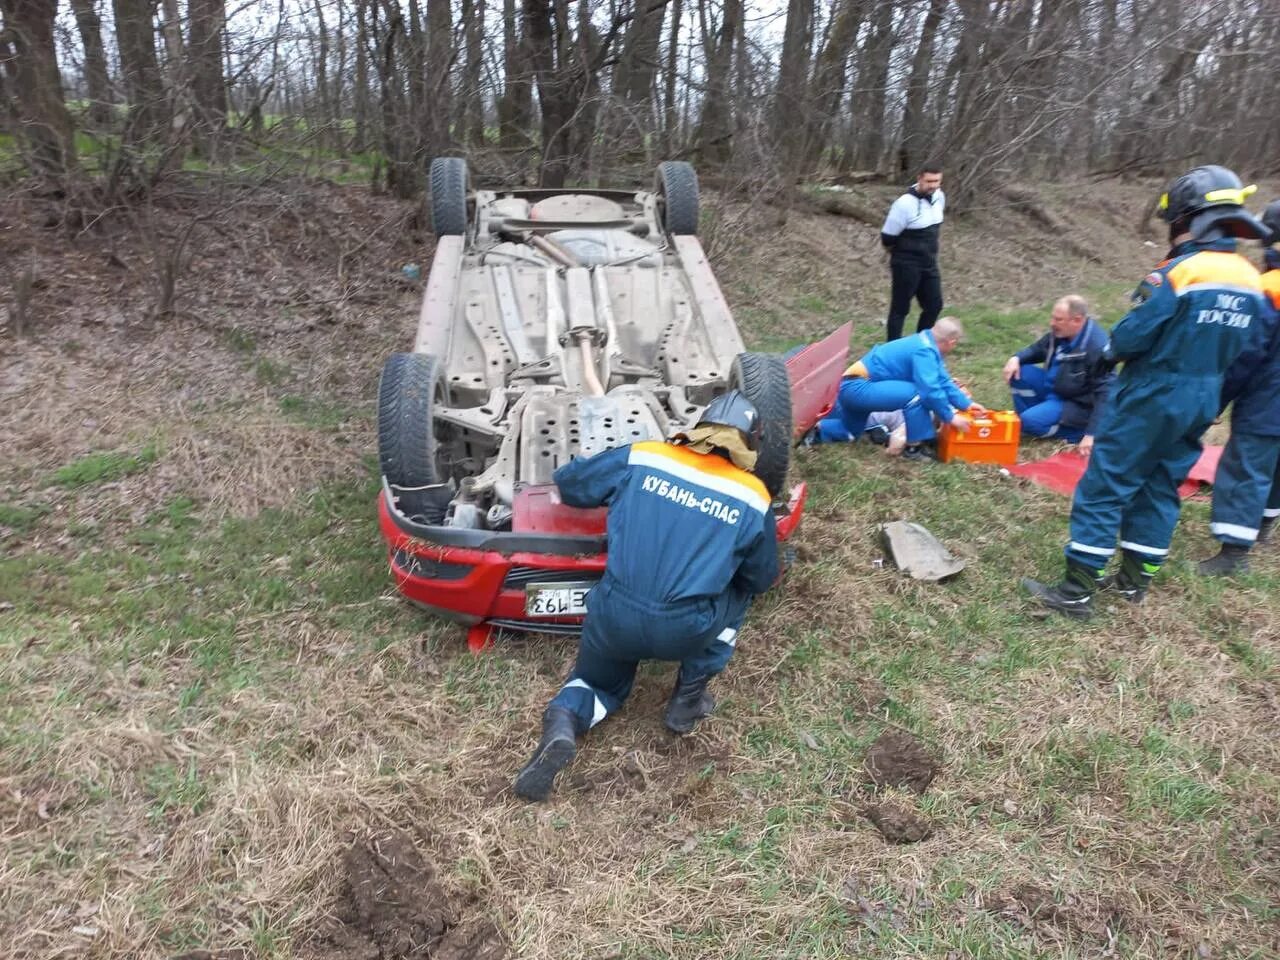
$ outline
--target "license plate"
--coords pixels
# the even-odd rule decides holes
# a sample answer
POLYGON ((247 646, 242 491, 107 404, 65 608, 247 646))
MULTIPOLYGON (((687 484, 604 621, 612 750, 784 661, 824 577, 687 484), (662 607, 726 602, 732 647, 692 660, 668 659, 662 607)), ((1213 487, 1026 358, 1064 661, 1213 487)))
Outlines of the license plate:
POLYGON ((586 581, 578 582, 547 584, 530 583, 526 588, 526 615, 532 617, 580 616, 586 613, 586 594, 596 583, 586 581))

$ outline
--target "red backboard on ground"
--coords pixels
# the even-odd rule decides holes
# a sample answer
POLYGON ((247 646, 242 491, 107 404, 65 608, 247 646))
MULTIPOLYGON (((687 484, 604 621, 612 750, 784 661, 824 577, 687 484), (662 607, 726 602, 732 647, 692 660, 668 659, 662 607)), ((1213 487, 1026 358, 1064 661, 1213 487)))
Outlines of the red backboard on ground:
MULTIPOLYGON (((1014 465, 1007 468, 1011 474, 1029 479, 1034 483, 1067 496, 1072 495, 1087 466, 1088 460, 1073 450, 1066 450, 1039 461, 1014 465)), ((1212 485, 1223 447, 1219 446, 1206 446, 1179 491, 1182 497, 1186 498, 1200 492, 1202 485, 1212 485)))

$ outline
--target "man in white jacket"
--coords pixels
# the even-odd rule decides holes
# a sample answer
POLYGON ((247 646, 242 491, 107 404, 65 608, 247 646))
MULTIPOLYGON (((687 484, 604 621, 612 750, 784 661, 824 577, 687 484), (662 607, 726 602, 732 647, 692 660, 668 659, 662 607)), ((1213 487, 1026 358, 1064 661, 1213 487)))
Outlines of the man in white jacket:
POLYGON ((891 301, 887 322, 887 340, 895 340, 902 336, 904 322, 914 299, 918 300, 921 311, 917 326, 917 333, 932 328, 944 307, 938 259, 940 227, 944 217, 945 197, 941 188, 942 172, 936 165, 927 165, 919 171, 916 183, 892 204, 881 232, 882 243, 888 252, 892 278, 891 301))

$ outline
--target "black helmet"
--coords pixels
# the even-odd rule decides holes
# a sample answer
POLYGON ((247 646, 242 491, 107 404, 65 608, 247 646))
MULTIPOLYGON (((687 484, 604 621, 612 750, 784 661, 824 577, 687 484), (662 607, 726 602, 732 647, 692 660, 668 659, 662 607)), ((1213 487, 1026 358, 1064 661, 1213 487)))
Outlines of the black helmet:
POLYGON ((1256 190, 1256 186, 1245 186, 1234 172, 1219 165, 1208 165, 1195 168, 1174 181, 1160 199, 1159 210, 1161 218, 1171 225, 1171 232, 1180 232, 1178 226, 1190 231, 1194 239, 1206 239, 1212 227, 1221 236, 1261 239, 1266 235, 1266 228, 1243 208, 1244 201, 1256 190))
POLYGON ((1280 199, 1271 202, 1265 209, 1261 222, 1270 232, 1270 236, 1265 242, 1269 244, 1280 243, 1280 199))
POLYGON ((759 414, 755 406, 738 390, 732 390, 714 399, 706 407, 695 426, 720 425, 735 428, 742 434, 749 450, 758 450, 762 427, 759 414))

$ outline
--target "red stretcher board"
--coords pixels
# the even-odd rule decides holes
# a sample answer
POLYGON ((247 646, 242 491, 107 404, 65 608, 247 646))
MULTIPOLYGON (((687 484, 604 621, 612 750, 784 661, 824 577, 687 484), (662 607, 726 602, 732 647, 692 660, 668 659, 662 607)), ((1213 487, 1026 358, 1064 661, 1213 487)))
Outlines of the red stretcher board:
MULTIPOLYGON (((1011 474, 1028 479, 1034 483, 1067 496, 1072 496, 1089 460, 1073 450, 1067 450, 1039 461, 1014 465, 1006 468, 1011 474)), ((1181 497, 1187 498, 1201 491, 1202 487, 1212 485, 1223 447, 1211 445, 1205 447, 1200 458, 1191 470, 1179 490, 1181 497)))
POLYGON ((786 361, 786 365, 791 383, 794 439, 798 440, 821 418, 831 410, 841 378, 848 362, 848 349, 853 324, 849 321, 822 340, 809 345, 786 361))

